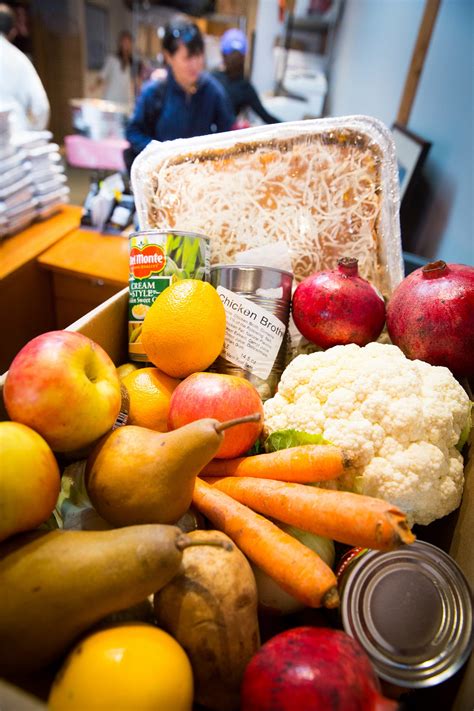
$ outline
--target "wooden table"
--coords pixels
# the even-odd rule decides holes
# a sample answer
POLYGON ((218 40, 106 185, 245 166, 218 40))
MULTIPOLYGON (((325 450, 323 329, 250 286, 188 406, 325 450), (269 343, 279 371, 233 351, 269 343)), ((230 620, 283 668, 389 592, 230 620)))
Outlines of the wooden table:
POLYGON ((71 231, 79 227, 82 211, 80 206, 64 205, 59 213, 48 219, 36 222, 24 230, 15 235, 3 239, 0 243, 0 281, 8 277, 47 249, 71 231))
POLYGON ((123 236, 105 235, 90 229, 80 228, 72 231, 65 237, 41 254, 37 263, 51 274, 53 283, 54 307, 57 328, 64 328, 107 299, 128 284, 129 266, 129 255, 128 238, 123 236))
POLYGON ((81 207, 64 205, 58 214, 46 220, 38 221, 16 235, 9 236, 0 242, 0 316, 2 332, 0 340, 0 373, 6 370, 16 353, 32 338, 41 333, 55 328, 52 287, 49 275, 39 268, 37 262, 38 256, 79 225, 82 211, 81 207))

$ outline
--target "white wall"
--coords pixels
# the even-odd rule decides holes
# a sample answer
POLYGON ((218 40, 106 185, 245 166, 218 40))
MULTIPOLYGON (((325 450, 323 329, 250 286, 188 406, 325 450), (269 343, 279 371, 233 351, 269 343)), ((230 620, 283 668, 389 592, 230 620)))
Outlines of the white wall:
POLYGON ((257 91, 260 93, 266 92, 274 89, 276 73, 273 61, 273 49, 276 37, 283 31, 283 25, 279 22, 278 3, 274 0, 259 0, 256 19, 256 29, 251 79, 257 91))
MULTIPOLYGON (((428 257, 437 257, 456 262, 474 263, 474 232, 473 147, 474 115, 473 111, 474 77, 473 39, 474 35, 474 2, 470 0, 442 0, 409 122, 408 128, 433 143, 423 172, 428 184, 429 199, 423 208, 423 218, 417 232, 417 252, 428 257)), ((331 82, 330 115, 342 115, 358 113, 376 116, 389 126, 395 121, 406 77, 424 8, 424 0, 347 0, 338 36, 331 82)))
POLYGON ((470 0, 442 0, 439 16, 434 31, 426 68, 419 86, 409 125, 413 131, 429 137, 433 144, 427 163, 425 173, 430 179, 432 194, 432 205, 426 216, 420 235, 420 249, 429 255, 432 240, 439 240, 434 256, 450 261, 474 264, 474 147, 474 3, 470 0))
POLYGON ((331 81, 330 107, 332 115, 343 115, 357 113, 372 115, 391 125, 396 115, 423 9, 424 0, 346 0, 345 7, 337 37, 331 81))

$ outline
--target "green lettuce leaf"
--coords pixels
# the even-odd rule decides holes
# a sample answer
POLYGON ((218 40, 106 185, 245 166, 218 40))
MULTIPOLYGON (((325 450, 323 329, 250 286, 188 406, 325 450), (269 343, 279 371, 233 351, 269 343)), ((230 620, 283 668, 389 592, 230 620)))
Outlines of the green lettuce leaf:
POLYGON ((251 456, 263 453, 265 452, 264 445, 261 439, 258 439, 250 449, 246 452, 245 456, 251 456))
POLYGON ((307 444, 332 444, 320 434, 312 434, 292 429, 287 430, 281 430, 273 432, 265 441, 264 446, 265 452, 272 452, 307 444))
POLYGON ((84 476, 86 464, 86 460, 80 460, 66 467, 61 480, 61 489, 54 513, 59 527, 69 530, 107 530, 112 527, 100 517, 93 507, 87 493, 84 476))

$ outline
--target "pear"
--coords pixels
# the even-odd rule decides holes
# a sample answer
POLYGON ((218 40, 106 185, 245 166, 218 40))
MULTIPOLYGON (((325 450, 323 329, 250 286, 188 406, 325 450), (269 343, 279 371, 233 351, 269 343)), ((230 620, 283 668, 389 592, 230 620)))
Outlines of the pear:
POLYGON ((246 422, 258 421, 260 417, 258 413, 222 423, 214 419, 200 419, 167 433, 163 433, 132 425, 118 428, 101 441, 89 457, 86 470, 86 488, 93 505, 101 517, 115 526, 156 523, 167 524, 176 523, 189 508, 192 500, 195 478, 206 464, 214 457, 222 441, 224 430, 246 422))
POLYGON ((0 676, 20 674, 44 667, 64 652, 79 635, 106 616, 141 602, 169 582, 180 569, 183 549, 192 542, 175 526, 147 525, 108 531, 37 531, 12 538, 0 545, 0 676))

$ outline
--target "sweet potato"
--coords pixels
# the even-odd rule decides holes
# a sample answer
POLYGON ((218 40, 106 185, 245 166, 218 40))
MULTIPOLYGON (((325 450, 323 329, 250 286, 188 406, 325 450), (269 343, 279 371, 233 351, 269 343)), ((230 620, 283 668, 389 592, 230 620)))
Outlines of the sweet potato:
POLYGON ((255 580, 247 559, 225 534, 218 531, 207 531, 197 530, 187 535, 198 540, 226 541, 232 545, 231 551, 221 547, 204 545, 187 548, 183 553, 181 572, 154 596, 154 607, 158 623, 180 643, 187 653, 192 664, 195 684, 195 700, 206 707, 216 711, 239 709, 239 690, 246 665, 258 648, 260 643, 257 615, 257 594, 255 580))

